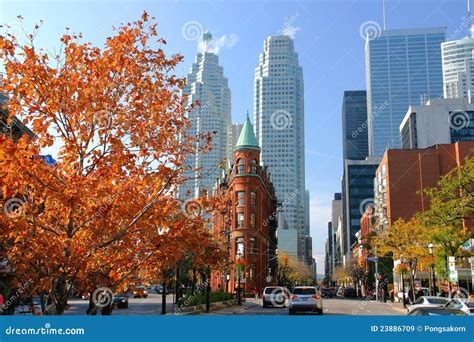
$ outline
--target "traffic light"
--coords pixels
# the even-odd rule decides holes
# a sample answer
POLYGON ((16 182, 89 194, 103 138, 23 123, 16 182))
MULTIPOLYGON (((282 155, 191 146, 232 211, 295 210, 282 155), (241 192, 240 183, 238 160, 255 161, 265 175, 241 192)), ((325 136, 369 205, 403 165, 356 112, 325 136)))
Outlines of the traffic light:
POLYGON ((288 256, 285 255, 283 258, 284 265, 287 266, 288 266, 288 256))

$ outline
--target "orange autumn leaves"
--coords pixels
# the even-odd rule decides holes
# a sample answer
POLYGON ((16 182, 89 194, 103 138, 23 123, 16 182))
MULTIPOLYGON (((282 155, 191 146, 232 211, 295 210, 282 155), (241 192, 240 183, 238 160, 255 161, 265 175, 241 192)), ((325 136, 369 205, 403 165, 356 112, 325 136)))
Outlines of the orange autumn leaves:
MULTIPOLYGON (((114 36, 108 38, 103 49, 81 42, 81 36, 67 33, 61 39, 60 54, 52 56, 33 45, 36 30, 24 44, 11 35, 0 36, 0 59, 6 68, 0 90, 9 96, 7 109, 11 118, 15 115, 31 126, 37 138, 22 137, 17 143, 0 136, 0 177, 4 201, 12 197, 20 199, 23 205, 16 215, 0 215, 0 235, 9 260, 20 278, 33 279, 48 291, 56 281, 58 288, 74 283, 90 290, 97 286, 121 287, 138 274, 156 275, 158 271, 172 266, 190 252, 203 263, 218 263, 223 254, 219 254, 219 241, 214 240, 206 227, 207 221, 202 217, 189 218, 183 213, 182 204, 176 197, 176 189, 183 180, 184 160, 198 140, 204 141, 203 153, 209 146, 209 136, 190 137, 186 135, 189 124, 186 115, 189 110, 181 93, 184 80, 175 76, 172 71, 182 59, 181 55, 166 56, 162 48, 166 42, 158 37, 156 24, 144 13, 140 20, 117 28, 114 36), (45 147, 55 147, 57 163, 50 167, 38 156, 45 147)), ((204 209, 211 212, 218 203, 210 199, 203 202, 204 209)))

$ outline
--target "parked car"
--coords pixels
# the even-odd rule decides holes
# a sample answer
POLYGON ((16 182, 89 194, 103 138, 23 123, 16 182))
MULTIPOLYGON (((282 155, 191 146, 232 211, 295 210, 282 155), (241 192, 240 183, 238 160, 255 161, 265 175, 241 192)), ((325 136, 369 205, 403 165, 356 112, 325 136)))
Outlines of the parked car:
POLYGON ((323 298, 327 298, 327 297, 331 298, 336 295, 336 290, 333 288, 331 287, 321 288, 321 295, 323 298))
POLYGON ((357 292, 355 288, 345 288, 343 294, 344 297, 349 298, 356 298, 357 296, 357 292))
POLYGON ((42 313, 41 305, 41 301, 39 296, 35 296, 33 297, 27 298, 21 301, 19 305, 15 307, 14 314, 31 315, 41 315, 42 313))
POLYGON ((316 313, 322 316, 323 312, 323 305, 320 291, 316 287, 312 286, 302 286, 294 288, 290 297, 289 310, 289 315, 293 315, 299 312, 303 312, 316 313))
MULTIPOLYGON (((155 292, 158 294, 163 294, 164 287, 162 286, 164 285, 156 285, 154 288, 155 292)), ((168 293, 168 290, 166 290, 166 293, 168 293)))
POLYGON ((114 296, 113 304, 115 308, 128 308, 129 306, 128 295, 123 293, 120 293, 114 296))
POLYGON ((419 307, 430 307, 428 306, 436 307, 440 307, 445 306, 447 302, 448 303, 449 299, 443 297, 427 296, 421 296, 411 305, 407 308, 407 312, 409 313, 413 310, 419 307))
POLYGON ((148 296, 148 292, 144 286, 137 286, 133 291, 133 298, 147 298, 148 296))
POLYGON ((455 298, 450 300, 446 303, 445 308, 450 309, 455 309, 460 310, 462 311, 468 315, 474 315, 474 301, 468 301, 466 302, 457 298, 455 298))
POLYGON ((290 291, 286 287, 276 286, 268 286, 263 291, 262 302, 262 306, 265 308, 269 306, 280 307, 288 307, 290 298, 290 291))
POLYGON ((467 315, 466 313, 460 310, 454 309, 449 309, 445 307, 435 307, 431 306, 421 307, 421 306, 414 309, 408 313, 408 315, 415 316, 432 316, 451 315, 460 316, 467 315))

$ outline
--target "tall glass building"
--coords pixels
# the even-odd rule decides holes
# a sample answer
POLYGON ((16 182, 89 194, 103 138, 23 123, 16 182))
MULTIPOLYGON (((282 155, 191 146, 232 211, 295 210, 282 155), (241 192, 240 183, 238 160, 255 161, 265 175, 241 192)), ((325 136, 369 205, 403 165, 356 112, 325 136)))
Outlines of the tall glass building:
POLYGON ((303 71, 298 61, 298 55, 295 51, 293 41, 289 36, 281 35, 268 37, 264 42, 263 51, 259 57, 259 66, 255 69, 254 88, 254 108, 255 130, 258 141, 262 149, 262 159, 268 164, 273 176, 273 182, 278 200, 281 204, 282 211, 279 217, 278 237, 280 250, 282 246, 297 251, 298 257, 303 261, 305 253, 305 231, 304 216, 305 177, 304 138, 304 100, 303 71), (296 230, 297 241, 288 241, 294 235, 282 230, 296 230))
POLYGON ((189 114, 191 126, 188 132, 191 136, 207 133, 212 133, 212 149, 205 154, 199 153, 200 146, 196 146, 196 151, 186 160, 186 166, 196 169, 185 174, 189 180, 179 188, 180 198, 189 198, 198 197, 205 191, 212 193, 216 180, 219 176, 217 165, 226 160, 230 160, 232 145, 231 132, 232 128, 231 117, 231 93, 228 85, 228 81, 223 72, 223 67, 219 65, 218 56, 213 52, 198 53, 195 61, 192 65, 190 72, 187 76, 187 83, 183 90, 184 94, 188 96, 188 105, 194 104, 199 101, 199 105, 189 114))
POLYGON ((366 90, 356 90, 354 91, 344 91, 343 99, 342 114, 343 136, 343 159, 362 160, 368 156, 368 143, 367 120, 367 111, 366 90))
POLYGON ((470 37, 467 37, 462 39, 453 41, 446 42, 441 44, 442 56, 443 84, 444 97, 447 98, 473 97, 474 77, 474 38, 470 37))
POLYGON ((368 36, 366 41, 365 54, 368 117, 368 139, 370 156, 382 156, 386 148, 400 148, 399 126, 409 106, 424 103, 428 99, 442 96, 443 90, 441 54, 441 45, 445 40, 446 27, 438 27, 436 28, 402 29, 398 30, 385 30, 375 37, 368 36))

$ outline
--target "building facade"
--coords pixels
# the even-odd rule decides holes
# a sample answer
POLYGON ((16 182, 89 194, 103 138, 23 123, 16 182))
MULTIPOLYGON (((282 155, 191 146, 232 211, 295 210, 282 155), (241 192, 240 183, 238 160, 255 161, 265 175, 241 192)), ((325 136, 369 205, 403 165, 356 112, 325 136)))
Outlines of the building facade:
POLYGON ((191 125, 188 134, 194 136, 201 134, 212 134, 211 150, 203 154, 200 150, 205 143, 196 146, 196 150, 186 159, 186 166, 190 169, 185 175, 189 180, 179 188, 180 198, 190 198, 199 197, 203 192, 212 193, 215 180, 218 176, 213 172, 221 162, 231 159, 231 93, 228 85, 228 81, 223 72, 223 67, 219 65, 218 57, 215 53, 205 52, 198 54, 187 77, 187 82, 182 93, 188 96, 187 105, 198 104, 189 114, 191 125))
POLYGON ((354 91, 345 91, 343 97, 342 116, 343 142, 343 160, 347 159, 358 160, 364 160, 368 155, 368 143, 367 120, 367 99, 365 90, 358 90, 354 91))
POLYGON ((387 148, 400 148, 400 141, 399 126, 409 106, 422 103, 427 99, 440 97, 443 93, 443 88, 441 54, 441 45, 445 40, 446 27, 430 28, 385 30, 375 37, 367 36, 365 51, 366 79, 368 115, 368 139, 370 156, 381 157, 387 148))
POLYGON ((474 48, 474 38, 470 37, 466 37, 462 39, 441 43, 442 58, 443 86, 444 98, 455 98, 472 97, 473 93, 474 79, 474 62, 473 58, 474 48))
POLYGON ((254 88, 254 108, 255 130, 259 145, 262 147, 262 158, 272 171, 276 194, 281 205, 281 213, 279 217, 279 249, 289 252, 296 250, 298 258, 303 262, 305 253, 305 220, 304 207, 305 185, 304 130, 304 98, 303 71, 298 61, 298 55, 295 51, 293 41, 290 37, 282 35, 268 37, 264 42, 263 52, 259 55, 259 66, 255 69, 254 88), (282 230, 296 230, 296 240, 292 240, 295 234, 282 230))
POLYGON ((429 197, 419 193, 423 189, 436 186, 439 178, 462 164, 465 158, 474 155, 474 142, 459 142, 452 144, 440 144, 428 149, 390 150, 386 151, 376 171, 376 175, 374 179, 374 207, 376 219, 376 229, 383 230, 400 218, 408 220, 417 212, 422 212, 430 208, 429 197))
POLYGON ((260 148, 254 134, 248 115, 233 153, 233 162, 230 169, 225 176, 219 181, 216 196, 230 196, 230 198, 226 211, 221 215, 215 215, 213 219, 213 235, 227 237, 230 263, 225 269, 212 271, 211 284, 212 289, 225 289, 229 292, 233 292, 237 288, 239 281, 235 266, 238 263, 244 264, 245 268, 240 277, 241 288, 246 294, 254 290, 261 291, 265 286, 274 282, 276 273, 276 252, 277 242, 276 231, 277 227, 276 212, 277 202, 273 185, 271 181, 268 166, 263 166, 260 154, 260 148))
POLYGON ((243 127, 243 124, 239 123, 235 124, 232 124, 231 132, 232 140, 232 147, 233 149, 236 145, 243 127))
MULTIPOLYGON (((333 246, 332 251, 331 263, 329 266, 333 272, 335 267, 338 267, 342 265, 342 261, 341 250, 342 241, 337 238, 343 234, 337 235, 338 228, 342 218, 342 193, 335 193, 333 199, 331 203, 331 221, 328 223, 328 239, 332 238, 333 242, 332 243, 333 246), (331 231, 332 229, 332 235, 329 234, 329 224, 330 223, 331 231)), ((341 228, 341 234, 342 232, 342 226, 341 228)))
POLYGON ((374 201, 373 182, 374 176, 381 159, 376 157, 369 157, 365 160, 345 160, 343 181, 342 202, 342 216, 343 232, 340 248, 341 257, 343 266, 350 264, 350 260, 352 256, 352 251, 351 247, 357 239, 355 235, 360 229, 360 219, 367 206, 372 206, 374 201))
POLYGON ((421 149, 430 147, 439 144, 447 144, 454 143, 458 141, 474 141, 474 105, 470 98, 453 98, 449 99, 437 99, 429 100, 425 105, 417 106, 410 106, 400 126, 400 131, 403 149, 421 149))

